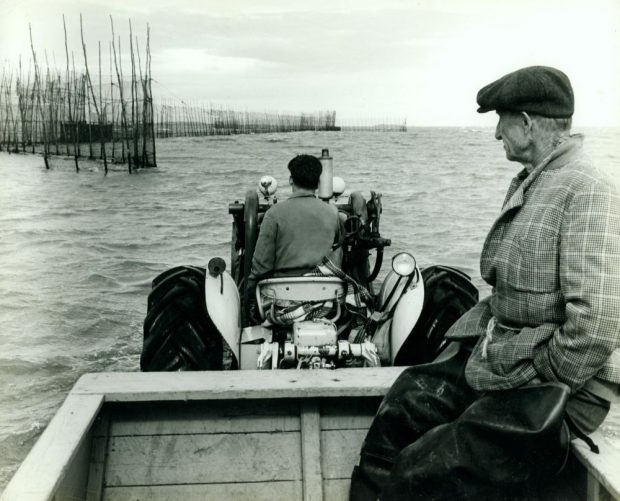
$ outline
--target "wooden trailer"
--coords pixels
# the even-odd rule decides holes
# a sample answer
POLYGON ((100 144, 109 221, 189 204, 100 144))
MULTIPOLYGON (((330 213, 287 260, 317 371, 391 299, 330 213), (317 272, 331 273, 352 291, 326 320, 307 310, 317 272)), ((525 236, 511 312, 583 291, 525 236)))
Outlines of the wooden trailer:
MULTIPOLYGON (((1 501, 48 500, 206 500, 347 500, 352 467, 357 463, 361 444, 382 397, 403 367, 354 369, 151 373, 102 373, 85 375, 76 384, 1 496, 1 501)), ((601 455, 594 455, 579 442, 575 442, 567 474, 553 482, 541 499, 620 499, 620 452, 598 435, 594 438, 601 450, 601 455)))

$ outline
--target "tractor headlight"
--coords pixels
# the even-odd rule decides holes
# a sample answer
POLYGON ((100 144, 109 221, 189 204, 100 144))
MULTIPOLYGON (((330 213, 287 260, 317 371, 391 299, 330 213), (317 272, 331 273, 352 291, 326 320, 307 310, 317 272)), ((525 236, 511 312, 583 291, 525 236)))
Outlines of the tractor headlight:
POLYGON ((340 177, 334 176, 333 179, 333 193, 336 198, 343 194, 345 190, 346 186, 344 179, 340 177))
POLYGON ((392 260, 392 268, 394 272, 400 276, 406 277, 411 275, 415 272, 416 266, 416 261, 414 257, 410 253, 402 252, 395 255, 392 260))
POLYGON ((278 185, 277 181, 274 177, 269 175, 266 175, 261 177, 258 188, 260 193, 266 198, 273 196, 276 192, 278 185))

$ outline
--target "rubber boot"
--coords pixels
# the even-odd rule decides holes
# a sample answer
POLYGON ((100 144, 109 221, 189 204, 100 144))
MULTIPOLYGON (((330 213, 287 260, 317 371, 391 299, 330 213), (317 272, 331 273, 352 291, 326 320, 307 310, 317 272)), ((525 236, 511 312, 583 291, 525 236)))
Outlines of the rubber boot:
POLYGON ((359 467, 356 471, 350 494, 350 500, 363 500, 368 498, 356 497, 353 487, 361 483, 374 491, 376 497, 384 489, 395 461, 400 452, 434 427, 455 420, 480 395, 466 384, 464 373, 464 369, 472 347, 463 345, 453 356, 441 362, 415 366, 405 370, 397 379, 381 404, 362 447, 359 467))
POLYGON ((436 427, 407 447, 398 455, 380 494, 381 501, 414 500, 442 500, 446 499, 481 500, 524 499, 528 490, 536 490, 539 485, 562 470, 568 457, 570 435, 563 418, 570 390, 562 383, 547 383, 503 391, 489 392, 476 401, 455 421, 436 427))

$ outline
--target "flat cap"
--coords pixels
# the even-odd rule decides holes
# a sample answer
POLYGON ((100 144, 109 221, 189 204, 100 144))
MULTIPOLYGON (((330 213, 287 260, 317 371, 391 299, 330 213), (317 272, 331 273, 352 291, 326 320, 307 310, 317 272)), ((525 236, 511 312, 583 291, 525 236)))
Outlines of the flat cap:
POLYGON ((540 66, 531 66, 514 71, 483 87, 477 94, 478 112, 483 113, 493 110, 523 111, 556 118, 567 118, 572 116, 574 111, 574 96, 570 81, 564 73, 552 67, 540 66))

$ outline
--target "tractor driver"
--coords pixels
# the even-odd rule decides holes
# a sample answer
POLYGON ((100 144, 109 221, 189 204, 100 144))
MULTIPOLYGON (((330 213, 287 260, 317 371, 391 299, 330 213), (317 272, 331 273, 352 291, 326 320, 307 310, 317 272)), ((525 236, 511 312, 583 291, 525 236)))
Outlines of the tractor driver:
POLYGON ((322 164, 315 156, 303 154, 295 157, 287 164, 290 172, 289 183, 292 188, 292 194, 288 199, 273 206, 266 212, 261 225, 246 289, 246 304, 251 318, 253 318, 251 305, 255 305, 255 289, 258 281, 273 277, 299 276, 312 271, 340 240, 340 228, 338 212, 336 207, 317 199, 315 195, 322 170, 322 164))

